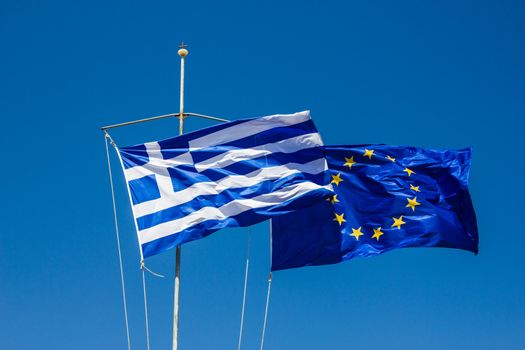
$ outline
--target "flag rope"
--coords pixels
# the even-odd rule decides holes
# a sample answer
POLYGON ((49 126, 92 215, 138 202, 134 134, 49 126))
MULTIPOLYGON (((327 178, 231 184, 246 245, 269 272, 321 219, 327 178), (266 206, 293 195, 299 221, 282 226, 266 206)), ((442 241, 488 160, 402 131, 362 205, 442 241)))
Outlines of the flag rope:
POLYGON ((252 232, 252 228, 250 227, 249 226, 248 234, 247 253, 246 257, 245 272, 244 283, 243 298, 241 316, 239 336, 238 343, 238 350, 242 349, 241 348, 244 320, 246 300, 247 287, 249 268, 249 262, 251 243, 252 232))
POLYGON ((265 332, 267 321, 268 312, 270 296, 271 287, 272 279, 272 274, 270 271, 268 279, 268 286, 267 291, 266 302, 264 318, 262 333, 261 340, 260 350, 263 350, 265 337, 265 332))
POLYGON ((267 294, 266 301, 264 318, 263 325, 261 340, 260 350, 263 350, 264 345, 265 333, 266 326, 267 322, 268 311, 270 298, 271 285, 272 281, 272 263, 273 249, 272 251, 273 243, 273 236, 272 221, 270 218, 270 238, 270 245, 269 249, 270 261, 270 270, 268 280, 267 294))
POLYGON ((147 350, 150 350, 149 326, 148 315, 148 305, 147 301, 146 284, 145 272, 144 265, 141 265, 142 279, 143 293, 144 307, 145 317, 146 337, 147 350))
POLYGON ((116 147, 115 143, 107 131, 105 129, 105 143, 110 184, 112 199, 114 218, 115 231, 117 244, 119 263, 121 279, 121 284, 123 301, 125 321, 126 332, 127 340, 127 344, 128 350, 131 350, 130 339, 129 324, 128 320, 127 303, 126 297, 125 282, 122 259, 121 248, 117 215, 115 194, 114 191, 113 179, 110 158, 108 142, 114 147, 116 147))

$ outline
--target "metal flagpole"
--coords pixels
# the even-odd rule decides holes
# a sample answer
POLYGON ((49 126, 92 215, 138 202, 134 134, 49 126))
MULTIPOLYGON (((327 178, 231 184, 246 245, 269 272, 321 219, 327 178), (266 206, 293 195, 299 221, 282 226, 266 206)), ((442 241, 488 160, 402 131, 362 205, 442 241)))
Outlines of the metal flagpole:
MULTIPOLYGON (((180 276, 181 252, 181 248, 179 244, 176 249, 175 281, 174 282, 174 307, 173 330, 173 341, 172 350, 178 350, 178 327, 179 305, 180 276)), ((178 117, 179 119, 179 135, 183 135, 184 119, 184 68, 185 58, 188 54, 188 50, 186 49, 186 45, 182 42, 179 47, 178 54, 181 58, 181 66, 180 89, 180 112, 178 117)))
MULTIPOLYGON (((175 117, 179 119, 179 135, 182 135, 184 130, 184 119, 191 116, 211 120, 222 122, 228 122, 229 120, 208 115, 193 113, 184 113, 184 70, 185 58, 188 54, 187 46, 182 42, 179 47, 178 54, 181 58, 180 98, 180 113, 173 113, 140 119, 101 127, 101 130, 107 134, 107 130, 156 120, 167 118, 175 117)), ((178 350, 178 326, 179 304, 180 282, 181 247, 177 245, 176 250, 175 275, 174 286, 174 302, 173 335, 172 350, 178 350)))

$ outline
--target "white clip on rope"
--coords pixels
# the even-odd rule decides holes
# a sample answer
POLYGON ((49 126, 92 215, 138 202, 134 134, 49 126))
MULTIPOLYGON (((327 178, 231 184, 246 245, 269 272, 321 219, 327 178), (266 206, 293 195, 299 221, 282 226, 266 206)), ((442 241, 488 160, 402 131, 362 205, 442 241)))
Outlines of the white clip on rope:
POLYGON ((148 272, 154 276, 161 278, 165 278, 165 276, 155 272, 149 269, 145 264, 144 260, 143 259, 140 263, 140 268, 148 272))

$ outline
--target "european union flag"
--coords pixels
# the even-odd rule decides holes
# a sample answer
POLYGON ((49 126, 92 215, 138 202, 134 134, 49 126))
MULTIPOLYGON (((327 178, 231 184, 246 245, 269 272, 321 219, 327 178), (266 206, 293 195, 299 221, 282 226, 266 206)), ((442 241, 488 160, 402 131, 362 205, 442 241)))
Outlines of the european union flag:
POLYGON ((358 257, 374 256, 395 248, 408 247, 446 247, 468 250, 478 254, 478 234, 475 214, 468 190, 468 181, 471 159, 471 149, 455 150, 433 150, 420 148, 380 145, 360 145, 356 146, 325 146, 325 150, 335 195, 323 203, 272 219, 272 271, 310 265, 330 264, 358 257))

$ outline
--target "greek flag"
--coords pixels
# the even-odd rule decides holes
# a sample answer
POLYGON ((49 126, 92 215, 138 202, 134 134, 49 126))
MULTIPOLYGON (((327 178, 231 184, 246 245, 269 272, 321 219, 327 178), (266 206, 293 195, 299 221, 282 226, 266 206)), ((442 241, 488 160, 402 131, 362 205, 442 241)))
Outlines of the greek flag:
POLYGON ((190 241, 204 237, 221 228, 252 225, 270 218, 313 205, 333 195, 321 138, 309 114, 305 111, 289 115, 278 115, 233 121, 172 138, 118 149, 127 183, 142 256, 148 257, 190 241))

